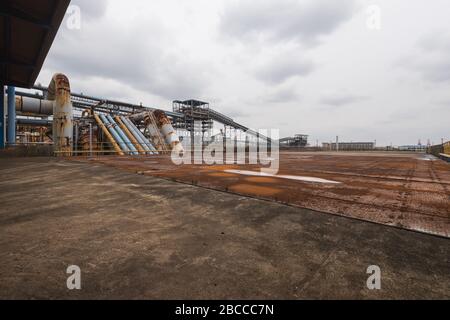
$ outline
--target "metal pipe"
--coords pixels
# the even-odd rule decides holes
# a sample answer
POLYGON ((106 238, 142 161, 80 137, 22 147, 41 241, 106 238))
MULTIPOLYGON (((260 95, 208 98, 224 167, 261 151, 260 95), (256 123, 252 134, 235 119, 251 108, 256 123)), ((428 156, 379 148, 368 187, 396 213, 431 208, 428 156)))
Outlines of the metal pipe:
POLYGON ((31 119, 17 118, 16 121, 17 124, 20 125, 39 126, 52 126, 53 122, 54 121, 42 119, 31 119))
POLYGON ((112 124, 116 131, 120 136, 127 146, 130 151, 130 154, 133 155, 137 155, 139 154, 137 150, 130 140, 120 127, 115 121, 112 117, 111 115, 108 115, 106 116, 111 124, 112 124))
POLYGON ((170 120, 169 120, 164 112, 160 110, 156 110, 154 114, 158 126, 166 142, 171 148, 172 152, 183 153, 184 149, 180 141, 178 136, 175 131, 170 120))
POLYGON ((133 134, 144 149, 146 150, 147 154, 154 154, 153 149, 149 147, 151 146, 150 142, 145 138, 140 131, 128 118, 122 117, 122 121, 133 134))
MULTIPOLYGON (((134 111, 145 110, 157 110, 154 108, 148 107, 144 107, 142 104, 138 105, 124 102, 111 100, 99 97, 96 97, 83 94, 76 93, 72 93, 72 97, 80 99, 84 99, 91 100, 99 102, 102 102, 108 105, 110 105, 121 106, 129 108, 134 109, 134 111)), ((179 118, 184 118, 184 114, 177 112, 169 111, 165 111, 167 115, 172 117, 179 118)), ((43 92, 47 91, 47 88, 46 88, 42 86, 33 86, 32 89, 39 90, 43 92)))
POLYGON ((126 144, 122 139, 116 130, 116 129, 109 121, 105 115, 100 115, 101 119, 119 145, 121 149, 124 153, 128 154, 130 150, 128 148, 126 144))
POLYGON ((134 135, 148 153, 151 154, 157 153, 156 149, 153 146, 150 142, 134 124, 128 118, 124 117, 121 117, 122 121, 124 122, 134 135))
POLYGON ((37 97, 19 96, 16 95, 15 102, 15 109, 17 113, 24 115, 37 115, 41 116, 46 115, 46 116, 53 115, 53 101, 41 99, 37 97))
POLYGON ((75 152, 78 152, 78 145, 79 135, 79 131, 78 122, 76 122, 75 125, 75 146, 74 148, 75 152))
POLYGON ((146 114, 144 118, 144 123, 148 132, 150 136, 150 138, 157 151, 163 152, 168 151, 168 148, 157 126, 155 117, 154 117, 153 113, 149 112, 146 112, 146 114))
POLYGON ((15 145, 16 141, 16 120, 15 99, 15 87, 13 86, 8 86, 8 91, 7 89, 8 97, 8 122, 7 141, 9 145, 15 145))
POLYGON ((146 154, 146 151, 141 145, 135 137, 127 127, 121 119, 120 116, 116 116, 115 119, 118 124, 128 137, 130 140, 134 145, 141 155, 142 154, 146 154))
POLYGON ((146 138, 140 131, 128 118, 124 117, 121 118, 122 121, 136 138, 141 145, 148 154, 154 154, 153 149, 150 143, 146 138))
POLYGON ((91 157, 92 155, 92 125, 93 124, 89 123, 89 151, 91 157))
POLYGON ((0 83, 0 92, 1 90, 0 97, 0 149, 4 149, 5 147, 5 104, 4 85, 0 83))
POLYGON ((114 149, 117 153, 118 154, 123 156, 124 154, 123 152, 105 125, 102 121, 98 114, 94 114, 94 117, 97 123, 102 129, 106 136, 113 146, 114 149))
POLYGON ((133 128, 136 133, 141 139, 145 145, 146 145, 149 150, 151 154, 158 154, 158 152, 154 145, 153 144, 139 129, 129 118, 127 118, 123 117, 128 121, 129 126, 133 128))
POLYGON ((148 111, 143 111, 145 112, 136 113, 129 116, 128 118, 133 121, 138 122, 144 120, 145 116, 147 115, 148 111))
POLYGON ((64 74, 55 74, 50 83, 48 89, 48 100, 54 101, 53 106, 53 131, 52 131, 54 146, 54 150, 57 155, 64 156, 71 156, 73 147, 73 113, 71 99, 69 80, 64 74))
POLYGON ((149 147, 146 143, 144 139, 142 137, 138 132, 139 131, 134 124, 131 123, 128 118, 124 117, 125 116, 120 116, 121 121, 135 138, 140 145, 145 151, 146 153, 151 154, 153 154, 152 153, 149 147))

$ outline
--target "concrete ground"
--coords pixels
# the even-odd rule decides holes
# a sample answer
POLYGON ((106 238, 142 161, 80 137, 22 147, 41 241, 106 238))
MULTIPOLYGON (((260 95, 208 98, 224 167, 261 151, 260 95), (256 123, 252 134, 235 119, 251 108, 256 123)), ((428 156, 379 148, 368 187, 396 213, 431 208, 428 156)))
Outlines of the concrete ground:
POLYGON ((89 164, 46 158, 0 159, 0 299, 114 298, 135 299, 180 298, 269 299, 338 298, 377 299, 381 298, 450 299, 450 239, 405 230, 289 206, 136 174, 97 164, 89 164), (82 290, 69 291, 66 286, 66 267, 77 264, 82 270, 82 290), (368 265, 378 265, 381 269, 381 290, 367 290, 368 265))

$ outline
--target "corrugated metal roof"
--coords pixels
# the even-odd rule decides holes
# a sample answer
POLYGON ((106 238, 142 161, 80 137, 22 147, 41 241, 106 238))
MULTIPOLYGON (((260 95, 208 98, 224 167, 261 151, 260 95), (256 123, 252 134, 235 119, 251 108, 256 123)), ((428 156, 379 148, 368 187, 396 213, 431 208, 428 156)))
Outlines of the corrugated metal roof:
POLYGON ((10 85, 22 87, 30 87, 34 84, 63 19, 70 1, 71 0, 1 0, 0 7, 0 83, 6 85, 10 85))

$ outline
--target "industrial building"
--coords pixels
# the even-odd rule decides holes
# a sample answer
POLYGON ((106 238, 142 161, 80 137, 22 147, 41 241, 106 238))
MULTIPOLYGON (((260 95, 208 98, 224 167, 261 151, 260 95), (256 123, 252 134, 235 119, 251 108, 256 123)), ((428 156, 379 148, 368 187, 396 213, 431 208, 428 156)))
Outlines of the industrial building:
POLYGON ((401 145, 403 146, 399 146, 398 149, 399 151, 403 151, 420 152, 424 152, 427 150, 427 146, 423 145, 401 145))

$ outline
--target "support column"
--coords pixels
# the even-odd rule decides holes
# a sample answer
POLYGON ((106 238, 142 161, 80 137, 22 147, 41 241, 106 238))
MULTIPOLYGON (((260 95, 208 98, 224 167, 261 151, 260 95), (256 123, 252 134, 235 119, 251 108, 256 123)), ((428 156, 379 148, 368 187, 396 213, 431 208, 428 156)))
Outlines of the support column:
POLYGON ((4 85, 0 83, 0 149, 4 149, 5 147, 5 106, 4 102, 5 98, 4 91, 4 85))
POLYGON ((8 86, 7 95, 8 93, 8 122, 7 141, 8 145, 15 145, 16 143, 16 118, 15 97, 15 87, 13 86, 8 86))

